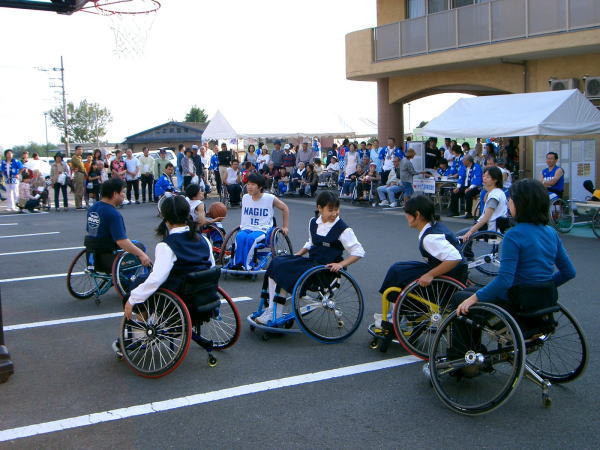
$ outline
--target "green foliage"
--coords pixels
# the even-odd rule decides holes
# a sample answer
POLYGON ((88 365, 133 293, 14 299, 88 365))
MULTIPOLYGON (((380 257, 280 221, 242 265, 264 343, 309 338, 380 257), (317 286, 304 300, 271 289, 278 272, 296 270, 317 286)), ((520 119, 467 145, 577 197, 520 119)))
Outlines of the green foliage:
MULTIPOLYGON (((96 103, 90 103, 86 100, 82 100, 77 107, 72 103, 67 103, 67 114, 68 118, 67 127, 67 131, 70 142, 83 143, 95 142, 107 134, 107 125, 112 122, 113 118, 109 110, 96 103)), ((62 107, 58 107, 48 112, 52 124, 62 132, 61 142, 64 142, 64 119, 62 107)))
POLYGON ((208 121, 208 117, 204 109, 202 109, 194 105, 186 115, 184 121, 187 122, 198 122, 203 123, 208 121))
MULTIPOLYGON (((28 151, 31 158, 33 152, 37 152, 41 156, 48 156, 46 152, 46 144, 39 144, 35 142, 31 141, 26 145, 19 145, 11 147, 16 158, 20 158, 23 152, 28 151)), ((48 149, 52 149, 56 147, 56 144, 48 143, 48 149)))

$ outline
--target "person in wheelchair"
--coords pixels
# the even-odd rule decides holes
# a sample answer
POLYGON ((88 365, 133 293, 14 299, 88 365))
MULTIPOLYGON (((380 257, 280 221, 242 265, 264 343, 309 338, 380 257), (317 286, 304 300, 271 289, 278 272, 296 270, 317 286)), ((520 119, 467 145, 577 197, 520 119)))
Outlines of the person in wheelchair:
POLYGON ((419 250, 426 262, 412 261, 402 261, 394 263, 388 270, 379 291, 382 295, 389 287, 396 287, 403 288, 413 281, 418 280, 419 284, 424 287, 430 285, 433 279, 442 275, 447 275, 462 283, 466 282, 467 274, 467 265, 464 261, 460 249, 460 243, 454 234, 444 225, 436 220, 434 203, 426 196, 420 195, 410 199, 404 207, 405 215, 409 227, 419 230, 419 250))
POLYGON ((283 218, 282 232, 287 235, 288 231, 289 211, 288 206, 272 194, 264 193, 265 180, 262 175, 254 173, 248 177, 247 189, 248 193, 243 196, 240 227, 235 240, 237 249, 234 254, 233 270, 252 270, 252 261, 255 247, 259 243, 267 239, 267 234, 273 226, 274 207, 281 210, 283 218))
POLYGON ((88 265, 98 272, 111 273, 115 251, 121 249, 138 257, 142 265, 149 266, 152 262, 146 253, 143 245, 139 243, 133 243, 127 236, 124 220, 117 207, 121 205, 125 197, 124 190, 125 182, 119 178, 111 178, 103 183, 100 190, 101 200, 94 203, 87 211, 86 227, 87 233, 84 239, 85 248, 93 258, 88 260, 88 265))
POLYGON ((478 302, 495 303, 510 312, 518 312, 521 305, 515 302, 515 293, 522 287, 538 286, 542 287, 549 285, 553 288, 557 287, 574 278, 576 273, 575 268, 565 250, 556 230, 549 226, 549 199, 545 186, 537 180, 523 179, 512 185, 508 206, 516 224, 504 236, 499 274, 484 288, 468 288, 456 294, 451 301, 456 304, 457 315, 466 315, 472 305, 478 302))
POLYGON ((154 194, 156 198, 160 198, 165 192, 174 192, 176 189, 172 182, 172 177, 175 170, 173 164, 167 163, 165 167, 165 171, 158 179, 155 183, 154 190, 154 194))
POLYGON ((240 197, 242 193, 241 179, 241 175, 239 171, 239 162, 236 160, 232 160, 231 167, 227 167, 225 172, 227 177, 223 181, 223 183, 228 192, 230 200, 231 206, 238 206, 240 203, 240 197))
POLYGON ((197 225, 198 227, 202 227, 222 221, 224 217, 211 218, 206 215, 205 205, 203 201, 205 197, 205 192, 199 184, 189 184, 185 190, 186 198, 190 208, 190 215, 192 219, 197 225))
MULTIPOLYGON (((497 231, 503 233, 508 227, 508 221, 507 217, 508 213, 507 199, 503 189, 503 172, 497 167, 492 166, 485 169, 483 176, 483 185, 485 192, 480 200, 483 204, 483 212, 474 224, 469 228, 457 232, 457 236, 465 243, 471 236, 478 231, 497 231)), ((469 257, 470 255, 464 255, 469 257)))
MULTIPOLYGON (((181 196, 173 196, 165 200, 161 207, 161 216, 163 220, 157 229, 157 235, 163 239, 156 245, 155 254, 155 260, 152 271, 146 279, 134 289, 130 293, 124 300, 124 314, 128 320, 132 318, 134 305, 143 303, 157 290, 161 287, 172 291, 180 296, 186 279, 186 275, 207 270, 215 266, 215 262, 211 245, 206 237, 197 232, 196 223, 191 220, 189 203, 181 196)), ((119 355, 121 351, 117 339, 113 344, 113 350, 119 355)))
MULTIPOLYGON (((316 201, 318 216, 313 218, 309 221, 309 238, 303 247, 294 255, 285 255, 274 258, 269 265, 265 277, 268 282, 268 289, 269 301, 268 306, 261 315, 255 318, 256 322, 266 325, 273 317, 273 302, 285 303, 285 295, 292 292, 296 282, 302 274, 311 268, 320 265, 327 265, 333 273, 337 272, 356 262, 365 255, 365 251, 352 230, 339 216, 340 204, 338 196, 330 191, 323 191, 317 196, 316 201), (349 255, 345 258, 341 258, 345 250, 349 255), (302 255, 308 254, 307 259, 302 255)), ((276 308, 278 318, 283 312, 283 308, 276 308)))

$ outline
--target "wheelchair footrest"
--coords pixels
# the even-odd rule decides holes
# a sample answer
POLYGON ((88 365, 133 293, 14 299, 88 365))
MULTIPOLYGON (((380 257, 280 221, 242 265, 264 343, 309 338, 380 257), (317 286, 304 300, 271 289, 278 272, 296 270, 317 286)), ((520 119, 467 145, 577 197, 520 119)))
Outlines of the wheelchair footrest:
POLYGON ((198 344, 200 346, 209 352, 213 350, 214 345, 212 340, 209 340, 202 337, 202 336, 195 333, 192 333, 192 340, 198 344))

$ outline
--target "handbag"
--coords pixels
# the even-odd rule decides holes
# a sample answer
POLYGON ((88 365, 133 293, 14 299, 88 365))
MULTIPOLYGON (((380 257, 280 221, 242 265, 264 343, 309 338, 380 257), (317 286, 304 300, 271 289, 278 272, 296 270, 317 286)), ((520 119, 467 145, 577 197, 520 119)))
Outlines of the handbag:
POLYGON ((67 177, 65 173, 60 173, 57 178, 57 183, 62 185, 66 185, 67 181, 67 177))

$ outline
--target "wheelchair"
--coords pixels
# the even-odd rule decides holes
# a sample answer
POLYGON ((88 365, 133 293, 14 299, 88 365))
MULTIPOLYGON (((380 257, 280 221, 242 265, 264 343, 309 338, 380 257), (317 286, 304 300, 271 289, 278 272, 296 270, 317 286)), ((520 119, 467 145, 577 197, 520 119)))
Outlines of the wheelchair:
POLYGON ((572 206, 569 202, 564 200, 559 197, 555 193, 549 192, 550 206, 549 217, 551 226, 561 233, 568 233, 573 227, 575 219, 572 206))
POLYGON ((444 319, 452 310, 448 303, 455 292, 465 289, 465 285, 447 275, 434 278, 429 286, 425 287, 420 286, 416 280, 408 284, 405 288, 393 287, 386 289, 382 295, 382 318, 381 323, 375 322, 368 325, 368 331, 373 338, 370 344, 370 348, 386 352, 391 342, 399 343, 409 353, 422 359, 428 359, 430 345, 437 330, 444 319), (396 294, 395 302, 389 299, 396 294))
POLYGON ((275 224, 266 234, 266 238, 255 246, 251 262, 252 270, 236 270, 232 268, 234 264, 236 248, 236 238, 237 234, 240 230, 239 226, 230 232, 226 237, 221 248, 217 263, 222 266, 222 272, 226 275, 244 275, 252 277, 254 280, 259 274, 264 274, 272 259, 278 256, 293 254, 292 244, 288 236, 275 224))
POLYGON ((158 216, 159 217, 161 217, 161 208, 165 200, 166 199, 172 196, 176 196, 183 195, 182 193, 176 190, 172 192, 168 191, 167 191, 159 197, 157 204, 158 216))
POLYGON ((544 407, 551 407, 552 401, 549 392, 552 382, 565 383, 574 380, 584 372, 588 357, 588 349, 585 337, 579 323, 565 307, 557 302, 536 310, 511 314, 497 305, 486 303, 477 303, 471 307, 468 316, 457 316, 455 310, 441 324, 432 342, 429 361, 429 376, 435 392, 444 405, 456 412, 467 415, 478 415, 487 413, 499 407, 511 397, 524 375, 542 388, 542 399, 544 407))
POLYGON ((364 312, 364 302, 362 292, 357 282, 345 269, 335 273, 330 271, 328 267, 320 265, 307 270, 296 282, 292 293, 286 299, 274 298, 273 318, 265 325, 258 323, 254 319, 262 314, 268 303, 268 292, 265 279, 257 311, 246 317, 252 332, 258 329, 265 332, 262 336, 263 340, 269 340, 269 334, 289 334, 301 332, 322 343, 340 343, 352 335, 361 323, 364 312), (278 308, 283 308, 283 314, 277 318, 277 312, 278 308), (293 327, 296 322, 299 328, 293 327))
MULTIPOLYGON (((76 299, 88 299, 94 296, 96 305, 101 303, 100 296, 105 294, 114 286, 115 290, 121 299, 130 291, 130 287, 141 277, 145 278, 149 273, 150 269, 142 265, 137 256, 121 250, 115 251, 111 268, 102 267, 102 263, 96 262, 96 252, 85 249, 77 254, 69 266, 66 279, 68 292, 76 299)), ((143 245, 136 241, 131 241, 137 245, 143 245)))
POLYGON ((470 236, 463 244, 461 250, 468 264, 468 280, 471 285, 484 286, 497 276, 500 267, 501 249, 504 236, 502 233, 495 231, 477 231, 470 236))
POLYGON ((221 252, 225 238, 225 231, 223 227, 213 223, 205 226, 201 230, 202 234, 208 239, 211 245, 212 251, 216 262, 218 262, 220 258, 221 252))
POLYGON ((192 340, 208 352, 208 365, 213 368, 218 362, 212 350, 224 350, 234 345, 240 336, 241 322, 236 305, 227 293, 218 286, 220 268, 213 268, 205 271, 188 274, 185 278, 181 295, 164 288, 158 290, 143 303, 134 305, 132 319, 122 318, 119 335, 119 343, 124 359, 133 372, 140 376, 150 378, 159 378, 172 372, 183 362, 192 340))

